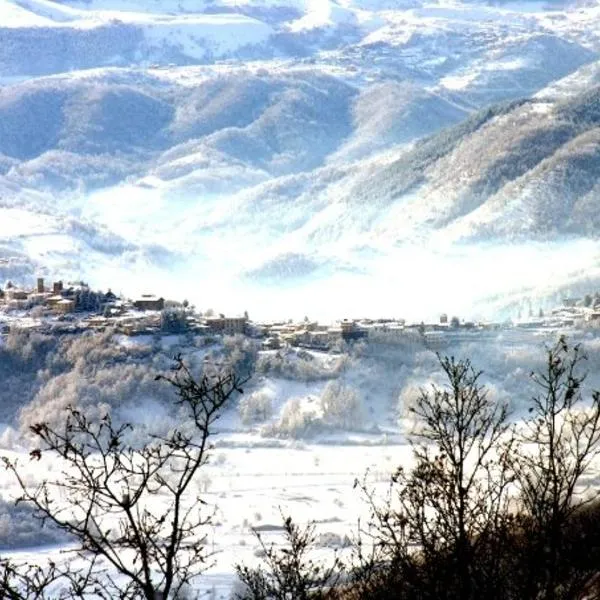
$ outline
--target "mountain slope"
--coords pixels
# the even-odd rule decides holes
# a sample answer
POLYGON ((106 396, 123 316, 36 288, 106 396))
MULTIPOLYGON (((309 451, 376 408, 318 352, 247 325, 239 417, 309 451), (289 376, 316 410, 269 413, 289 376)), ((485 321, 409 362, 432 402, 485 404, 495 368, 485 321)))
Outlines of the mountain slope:
MULTIPOLYGON (((293 306, 301 300, 318 309, 325 296, 346 307, 357 306, 364 289, 386 306, 414 295, 415 308, 433 307, 437 284, 454 289, 448 272, 486 281, 478 296, 516 298, 532 285, 547 287, 541 275, 561 263, 560 286, 581 282, 598 272, 598 108, 600 75, 600 4, 531 5, 377 0, 149 0, 0 0, 0 222, 7 223, 0 235, 0 258, 13 276, 20 267, 25 278, 38 270, 95 281, 108 278, 132 287, 152 280, 173 290, 187 282, 191 271, 222 304, 248 298, 261 305, 293 306), (486 260, 513 263, 517 246, 532 268, 516 280, 511 269, 487 282, 486 260), (565 243, 592 248, 573 268, 560 262, 565 243), (422 279, 422 272, 429 275, 410 295, 388 289, 422 279), (544 243, 559 239, 548 253, 544 243)), ((457 288, 454 309, 466 305, 457 288)))

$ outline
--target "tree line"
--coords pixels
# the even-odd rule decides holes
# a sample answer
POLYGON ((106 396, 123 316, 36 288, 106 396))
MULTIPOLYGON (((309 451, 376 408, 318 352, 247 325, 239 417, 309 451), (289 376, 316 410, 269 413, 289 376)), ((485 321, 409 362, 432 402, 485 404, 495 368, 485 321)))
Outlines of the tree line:
MULTIPOLYGON (((600 451, 600 392, 585 392, 585 353, 562 338, 547 350, 543 369, 530 374, 537 388, 523 419, 515 419, 507 402, 492 400, 471 361, 439 356, 446 384, 422 389, 408 410, 414 426, 410 438, 414 460, 411 467, 399 466, 390 477, 385 493, 375 492, 366 476, 354 485, 366 504, 368 517, 359 523, 349 555, 334 555, 329 562, 313 557, 316 540, 314 524, 298 525, 292 515, 283 515, 284 544, 271 546, 256 533, 264 557, 259 567, 236 566, 239 583, 233 596, 239 600, 479 600, 579 600, 600 598, 600 501, 597 487, 586 485, 600 451)), ((242 392, 246 379, 235 372, 210 372, 196 379, 178 355, 172 372, 156 378, 173 387, 176 402, 188 415, 187 423, 162 437, 152 437, 142 446, 129 445, 127 434, 132 425, 115 425, 108 414, 95 421, 71 407, 62 425, 34 424, 30 430, 39 443, 30 455, 34 461, 58 455, 66 467, 60 479, 30 486, 19 463, 4 458, 4 465, 21 488, 21 501, 32 507, 35 516, 69 533, 77 544, 73 552, 80 560, 38 565, 1 560, 0 596, 11 600, 97 598, 162 600, 193 597, 193 584, 211 561, 205 533, 214 513, 192 485, 210 456, 209 438, 223 409, 242 392)))

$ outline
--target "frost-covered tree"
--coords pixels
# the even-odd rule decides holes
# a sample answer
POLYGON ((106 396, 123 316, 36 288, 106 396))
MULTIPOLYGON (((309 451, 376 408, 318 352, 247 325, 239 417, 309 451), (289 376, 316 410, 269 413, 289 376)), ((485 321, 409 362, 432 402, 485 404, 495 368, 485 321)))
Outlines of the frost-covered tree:
POLYGON ((247 425, 264 422, 273 415, 273 395, 266 391, 259 390, 243 397, 240 401, 238 408, 239 413, 243 424, 247 425))
POLYGON ((362 406, 358 392, 352 388, 336 380, 327 383, 320 398, 320 403, 323 413, 324 423, 337 428, 352 430, 360 428, 364 417, 362 406))
POLYGON ((160 314, 160 327, 162 332, 173 334, 179 334, 184 333, 188 330, 187 314, 186 309, 170 307, 162 310, 160 314))

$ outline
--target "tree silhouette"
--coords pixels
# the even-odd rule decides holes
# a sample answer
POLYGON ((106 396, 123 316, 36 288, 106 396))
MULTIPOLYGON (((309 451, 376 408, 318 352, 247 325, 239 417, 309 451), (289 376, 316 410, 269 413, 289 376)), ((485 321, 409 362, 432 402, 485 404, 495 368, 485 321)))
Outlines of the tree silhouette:
POLYGON ((164 436, 154 436, 139 448, 127 442, 131 424, 116 425, 108 413, 97 423, 73 407, 68 408, 64 426, 56 429, 43 422, 30 427, 42 450, 32 450, 31 459, 35 460, 50 452, 64 465, 59 477, 30 488, 18 462, 3 458, 4 464, 20 486, 22 495, 19 501, 32 505, 36 518, 50 522, 70 535, 77 543, 76 553, 85 566, 78 569, 53 565, 35 570, 37 585, 24 589, 29 595, 19 596, 23 581, 33 581, 31 574, 10 563, 5 563, 4 578, 0 583, 0 595, 12 598, 44 598, 50 584, 62 583, 64 597, 134 600, 159 600, 177 596, 205 567, 210 557, 206 547, 206 526, 211 523, 212 513, 193 485, 199 472, 208 460, 212 426, 233 394, 242 391, 240 378, 232 373, 194 378, 180 356, 176 356, 172 374, 156 377, 172 386, 176 394, 175 404, 183 408, 192 427, 188 430, 180 426, 164 436))

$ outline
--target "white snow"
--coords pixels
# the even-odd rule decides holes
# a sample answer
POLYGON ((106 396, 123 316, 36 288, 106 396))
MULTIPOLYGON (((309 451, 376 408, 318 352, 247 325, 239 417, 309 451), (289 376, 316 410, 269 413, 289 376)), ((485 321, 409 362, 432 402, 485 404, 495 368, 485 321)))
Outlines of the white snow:
POLYGON ((43 214, 38 214, 24 209, 14 208, 2 208, 0 222, 0 241, 3 240, 7 241, 11 238, 33 235, 44 235, 56 232, 58 225, 51 217, 43 214))
POLYGON ((440 79, 440 85, 450 90, 459 90, 467 88, 477 77, 477 74, 473 72, 461 75, 451 75, 445 76, 440 79))
POLYGON ((131 21, 137 24, 144 24, 144 33, 149 45, 156 46, 164 43, 181 49, 182 53, 194 59, 202 60, 207 55, 221 55, 231 53, 241 47, 264 43, 273 32, 269 26, 255 19, 239 15, 203 15, 191 17, 154 17, 145 22, 138 18, 131 21))
MULTIPOLYGON (((279 539, 282 514, 291 514, 299 524, 316 520, 318 534, 335 534, 342 538, 355 530, 357 516, 367 511, 353 485, 355 479, 363 477, 369 468, 374 486, 383 481, 408 454, 408 446, 387 445, 375 446, 349 445, 305 445, 301 443, 279 444, 272 447, 244 443, 246 447, 228 447, 228 437, 219 435, 212 462, 199 480, 203 500, 219 508, 215 517, 217 525, 209 534, 209 549, 216 551, 216 563, 198 582, 199 589, 206 593, 215 588, 217 598, 228 598, 234 578, 232 566, 237 563, 257 565, 257 543, 251 527, 262 529, 267 542, 279 539)), ((59 466, 43 458, 40 463, 23 459, 22 463, 27 472, 26 479, 31 482, 58 472, 59 466)), ((59 548, 34 548, 29 550, 6 554, 20 560, 34 559, 38 565, 46 557, 59 561, 64 560, 59 548)), ((5 500, 17 496, 17 488, 4 479, 0 494, 5 500)), ((21 453, 3 451, 3 455, 16 459, 21 453)), ((331 549, 324 547, 321 551, 327 559, 331 549)))
POLYGON ((71 7, 46 0, 26 0, 18 3, 14 0, 0 0, 0 23, 4 26, 13 27, 55 26, 81 28, 91 28, 113 23, 125 23, 142 28, 149 46, 159 48, 165 45, 173 46, 192 59, 202 60, 208 56, 212 57, 232 53, 241 47, 264 43, 274 31, 268 25, 256 19, 239 14, 201 14, 197 12, 193 14, 169 14, 162 5, 155 5, 156 12, 148 12, 147 7, 139 3, 133 3, 121 10, 115 10, 118 5, 92 3, 85 9, 71 7))
MULTIPOLYGON (((355 185, 369 182, 368 174, 397 160, 405 149, 395 147, 352 164, 341 164, 346 174, 338 179, 335 169, 309 173, 320 184, 297 195, 277 197, 278 181, 257 167, 241 193, 196 193, 193 182, 207 175, 226 181, 233 171, 226 162, 208 175, 202 151, 195 150, 172 161, 168 167, 189 167, 184 177, 162 180, 154 169, 117 186, 69 199, 79 220, 100 226, 132 247, 114 254, 96 249, 65 231, 67 209, 58 197, 43 212, 0 206, 0 244, 5 255, 24 254, 36 265, 63 278, 84 278, 94 285, 132 295, 143 288, 231 314, 248 309, 252 317, 269 319, 310 316, 327 322, 341 317, 386 316, 418 320, 436 319, 441 311, 473 318, 502 316, 507 303, 551 294, 558 288, 600 278, 600 242, 589 240, 483 245, 460 243, 476 227, 498 216, 489 204, 437 231, 435 223, 452 208, 453 192, 464 174, 451 171, 448 183, 380 203, 376 198, 353 200, 355 185), (288 256, 299 256, 318 266, 306 276, 287 277, 288 256), (265 282, 249 274, 280 259, 283 277, 265 282)), ((87 29, 125 24, 141 29, 145 41, 138 53, 160 58, 142 58, 128 71, 103 67, 68 74, 72 81, 122 75, 133 86, 145 75, 192 88, 207 80, 246 71, 256 74, 333 76, 358 87, 406 76, 393 73, 394 65, 423 76, 432 92, 448 95, 464 110, 471 110, 469 91, 485 88, 485 78, 504 71, 508 76, 533 66, 529 58, 509 52, 513 45, 541 32, 600 51, 600 5, 564 10, 547 10, 538 2, 513 2, 499 6, 415 0, 79 0, 58 3, 48 0, 0 0, 0 27, 87 29), (270 44, 281 33, 302 45, 326 31, 327 52, 307 43, 305 59, 292 56, 270 44), (180 53, 189 61, 215 63, 202 66, 168 67, 160 57, 180 53), (255 46, 264 48, 259 60, 242 64, 235 61, 236 52, 255 46), (290 21, 261 20, 271 8, 289 8, 290 21), (234 9, 265 9, 254 18, 234 9)), ((278 526, 281 508, 302 521, 317 518, 319 532, 341 534, 351 531, 362 508, 351 484, 370 468, 377 483, 409 455, 396 427, 389 433, 341 433, 301 442, 262 437, 262 425, 242 428, 234 413, 223 420, 212 462, 201 484, 209 499, 221 508, 214 536, 217 564, 203 579, 202 588, 226 599, 232 578, 231 564, 238 561, 256 562, 251 526, 278 526)), ((302 410, 315 410, 324 384, 270 380, 260 383, 274 398, 273 424, 288 400, 299 397, 302 410)), ((541 118, 551 110, 552 101, 597 84, 597 71, 585 68, 538 92, 545 101, 532 107, 541 118)), ((26 463, 32 482, 57 465, 26 463)), ((501 208, 526 220, 528 216, 516 200, 501 208)), ((148 427, 164 416, 154 407, 144 415, 148 427)), ((3 478, 0 492, 5 498, 15 494, 15 488, 3 478)), ((0 75, 3 86, 18 82, 22 76, 0 75)), ((125 407, 125 416, 137 416, 136 407, 125 407)), ((148 342, 126 338, 124 344, 148 342)))
POLYGON ((36 14, 26 8, 15 3, 10 0, 0 0, 0 22, 3 27, 47 26, 54 23, 53 19, 36 14))

